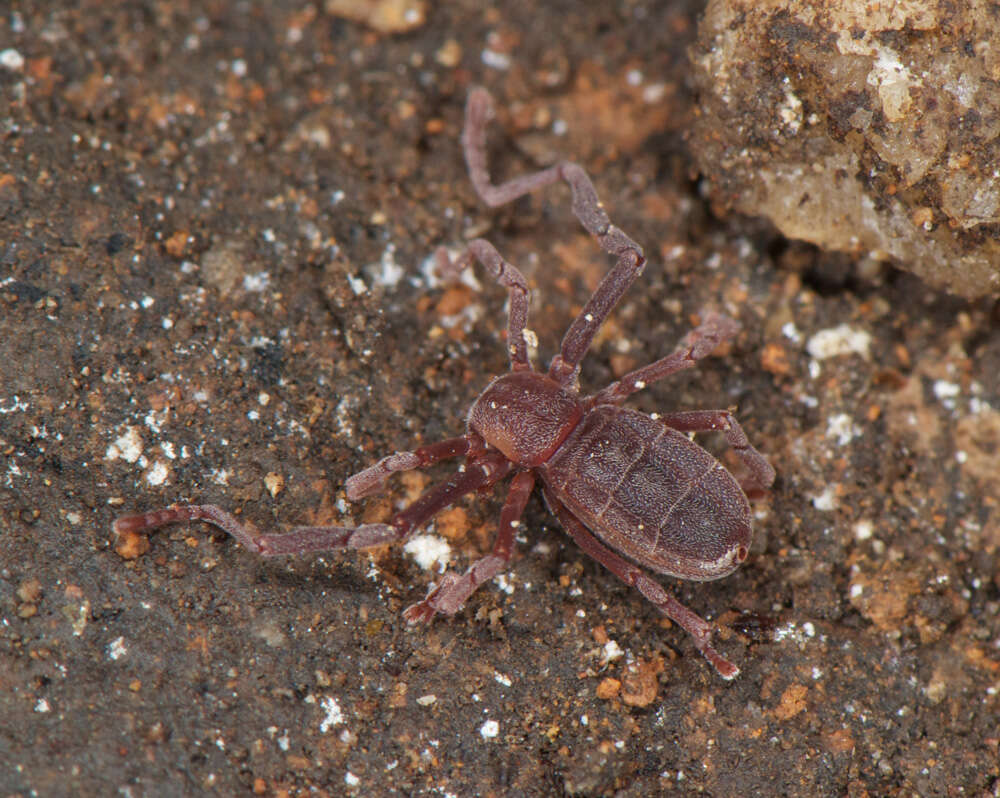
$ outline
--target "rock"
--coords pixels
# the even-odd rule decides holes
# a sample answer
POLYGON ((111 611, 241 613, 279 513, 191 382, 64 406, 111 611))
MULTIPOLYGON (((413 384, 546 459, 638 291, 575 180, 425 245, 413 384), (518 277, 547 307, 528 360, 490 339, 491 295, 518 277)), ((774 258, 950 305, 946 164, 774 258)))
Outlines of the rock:
POLYGON ((766 215, 785 235, 827 248, 894 262, 935 286, 968 297, 1000 294, 1000 91, 1000 56, 991 43, 1000 39, 1000 20, 984 2, 953 4, 929 0, 895 4, 737 0, 710 0, 692 53, 700 108, 689 142, 717 202, 745 213, 766 215))

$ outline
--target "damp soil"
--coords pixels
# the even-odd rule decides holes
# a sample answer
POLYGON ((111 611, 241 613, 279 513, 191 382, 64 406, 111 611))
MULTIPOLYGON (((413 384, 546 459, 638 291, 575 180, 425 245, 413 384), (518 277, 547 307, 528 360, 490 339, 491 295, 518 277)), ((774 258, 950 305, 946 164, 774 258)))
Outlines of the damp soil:
MULTIPOLYGON (((0 584, 0 796, 25 795, 739 795, 995 795, 998 788, 1000 646, 1000 314, 992 298, 970 302, 932 291, 911 275, 786 240, 756 218, 715 212, 693 167, 686 136, 696 113, 687 52, 696 34, 699 3, 348 3, 30 3, 0 20, 0 584), (383 496, 348 504, 343 479, 388 453, 462 433, 468 404, 505 367, 505 291, 477 272, 478 284, 440 280, 432 253, 483 235, 528 275, 539 360, 544 362, 611 262, 573 218, 564 186, 491 211, 469 184, 459 141, 466 93, 486 85, 500 106, 489 136, 492 172, 509 177, 569 157, 587 168, 615 223, 644 245, 650 263, 595 342, 580 379, 587 391, 665 354, 710 310, 739 319, 742 333, 714 356, 629 400, 642 411, 729 407, 779 474, 772 491, 754 502, 755 539, 745 566, 718 583, 662 582, 717 627, 716 646, 742 669, 733 682, 721 680, 678 628, 571 544, 537 497, 528 504, 511 569, 479 590, 456 616, 411 629, 400 614, 439 578, 442 558, 459 570, 489 550, 503 491, 468 498, 440 517, 416 546, 265 562, 200 523, 116 539, 113 518, 182 501, 219 504, 260 529, 380 521, 449 471, 446 464, 392 481, 383 496)), ((713 435, 701 440, 739 476, 742 465, 713 435)))

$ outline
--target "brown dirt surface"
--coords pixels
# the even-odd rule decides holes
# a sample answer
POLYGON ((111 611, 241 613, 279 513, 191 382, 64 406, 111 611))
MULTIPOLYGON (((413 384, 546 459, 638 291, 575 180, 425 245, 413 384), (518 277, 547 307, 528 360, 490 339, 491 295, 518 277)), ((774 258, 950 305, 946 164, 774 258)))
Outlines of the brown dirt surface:
MULTIPOLYGON (((695 38, 699 3, 301 3, 28 3, 0 18, 0 582, 0 795, 659 795, 996 795, 1000 776, 1000 508, 1000 313, 990 300, 964 301, 933 292, 912 276, 789 242, 754 218, 714 215, 700 188, 685 138, 696 112, 687 53, 695 38), (743 670, 731 684, 719 679, 682 631, 574 547, 536 497, 528 505, 515 562, 453 618, 410 630, 400 615, 439 574, 404 548, 264 562, 204 524, 115 539, 113 518, 186 500, 221 504, 260 528, 383 520, 448 469, 392 481, 385 495, 349 505, 342 480, 388 452, 461 433, 470 401, 504 367, 505 293, 477 272, 481 292, 438 283, 429 270, 434 249, 484 234, 528 276, 540 357, 547 359, 610 261, 579 229, 562 186, 494 211, 480 203, 468 180, 458 141, 469 87, 488 86, 501 109, 489 139, 494 174, 513 175, 567 156, 586 166, 615 222, 644 246, 651 262, 595 344, 581 379, 590 388, 666 353, 710 308, 739 318, 743 331, 729 348, 629 401, 642 411, 730 407, 779 475, 773 491, 755 504, 755 541, 745 566, 716 584, 662 582, 718 627, 716 645, 743 670)), ((468 498, 429 532, 457 569, 489 549, 501 495, 468 498)), ((704 443, 738 474, 740 464, 710 435, 704 443)))

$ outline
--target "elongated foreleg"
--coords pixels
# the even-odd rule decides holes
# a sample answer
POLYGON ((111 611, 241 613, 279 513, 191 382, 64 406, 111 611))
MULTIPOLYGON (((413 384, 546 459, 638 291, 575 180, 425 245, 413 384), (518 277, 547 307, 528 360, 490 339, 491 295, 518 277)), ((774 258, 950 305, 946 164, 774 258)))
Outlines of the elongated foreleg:
POLYGON ((286 532, 257 534, 229 513, 214 505, 180 505, 148 513, 119 517, 114 523, 114 531, 119 534, 152 530, 169 524, 196 521, 203 521, 222 529, 251 551, 264 557, 301 555, 335 550, 369 548, 403 539, 443 509, 467 494, 495 483, 508 474, 511 468, 509 461, 494 456, 469 465, 446 482, 429 490, 385 524, 367 524, 354 527, 326 526, 300 526, 286 532))

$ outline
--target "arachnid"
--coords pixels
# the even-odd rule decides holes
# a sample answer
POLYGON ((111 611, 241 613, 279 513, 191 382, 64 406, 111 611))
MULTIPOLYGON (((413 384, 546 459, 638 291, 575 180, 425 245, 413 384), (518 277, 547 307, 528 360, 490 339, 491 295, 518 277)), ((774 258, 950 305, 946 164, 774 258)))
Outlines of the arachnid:
POLYGON ((471 405, 466 434, 387 457, 346 480, 346 496, 353 501, 377 492, 392 473, 425 467, 448 458, 464 458, 464 464, 444 483, 432 488, 386 523, 344 527, 298 527, 283 533, 255 535, 224 510, 212 505, 188 505, 116 519, 115 532, 148 530, 170 523, 203 520, 225 530, 251 551, 266 557, 375 546, 401 540, 459 498, 512 476, 492 552, 474 563, 462 576, 447 572, 425 598, 405 611, 408 622, 427 621, 436 613, 454 614, 477 588, 501 572, 512 558, 515 531, 536 482, 540 482, 548 506, 581 549, 632 586, 691 634, 697 647, 723 677, 733 678, 739 670, 711 646, 711 625, 671 596, 639 566, 686 580, 713 580, 729 574, 746 559, 751 536, 750 505, 739 483, 719 462, 684 433, 718 429, 744 461, 756 489, 771 485, 775 471, 749 442, 736 420, 727 410, 699 410, 664 413, 654 418, 622 407, 623 399, 653 382, 695 364, 739 331, 736 321, 712 313, 668 356, 634 371, 588 397, 577 392, 580 363, 602 323, 645 265, 642 249, 609 221, 590 180, 580 166, 568 162, 494 186, 486 169, 485 130, 493 109, 486 90, 472 90, 467 103, 463 146, 472 182, 485 203, 495 207, 560 179, 570 185, 574 214, 616 262, 569 328, 546 374, 534 370, 529 362, 526 335, 528 292, 526 278, 485 240, 473 240, 453 267, 463 268, 478 260, 509 293, 508 343, 511 371, 493 380, 471 405))

